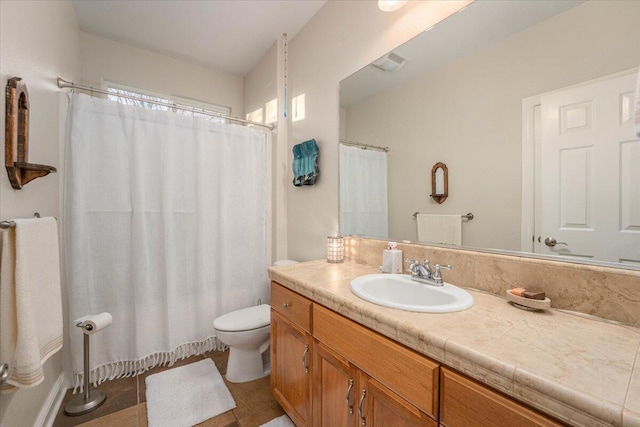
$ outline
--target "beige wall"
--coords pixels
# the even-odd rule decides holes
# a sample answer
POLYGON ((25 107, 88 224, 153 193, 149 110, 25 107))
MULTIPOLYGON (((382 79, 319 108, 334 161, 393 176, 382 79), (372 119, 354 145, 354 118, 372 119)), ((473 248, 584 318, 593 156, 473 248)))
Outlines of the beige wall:
POLYGON ((244 97, 245 115, 258 109, 263 109, 263 119, 266 113, 266 103, 277 98, 278 110, 278 120, 272 135, 271 166, 271 255, 272 261, 287 258, 286 192, 286 187, 284 183, 286 176, 287 142, 286 120, 283 119, 282 110, 282 96, 283 90, 282 73, 282 41, 276 41, 271 48, 248 75, 244 78, 244 97))
POLYGON ((291 155, 288 159, 287 197, 288 249, 289 257, 300 260, 320 259, 326 256, 326 236, 338 233, 339 97, 339 82, 354 72, 462 7, 468 1, 411 1, 403 8, 393 13, 386 13, 379 10, 375 1, 328 1, 289 44, 289 68, 288 95, 289 99, 304 93, 306 100, 306 119, 289 124, 289 147, 314 137, 320 148, 319 162, 320 178, 314 186, 292 187, 291 155))
POLYGON ((81 37, 82 83, 100 87, 106 81, 215 104, 230 107, 233 116, 243 116, 243 78, 194 64, 82 32, 81 37))
POLYGON ((278 44, 275 40, 272 46, 258 63, 244 79, 244 111, 243 116, 258 109, 263 109, 263 117, 265 117, 265 104, 278 96, 277 86, 278 84, 277 78, 278 44))
POLYGON ((396 239, 416 240, 416 228, 411 213, 418 211, 426 213, 474 213, 476 219, 463 225, 463 246, 520 250, 521 186, 522 100, 527 97, 636 67, 640 58, 640 2, 609 2, 586 3, 400 87, 389 90, 347 110, 347 138, 389 146, 389 235, 396 239), (448 164, 450 197, 440 206, 427 197, 431 192, 430 169, 438 161, 448 164))
MULTIPOLYGON (((64 138, 64 122, 66 102, 56 85, 56 77, 78 78, 80 69, 79 32, 75 10, 70 1, 1 1, 0 6, 0 61, 1 83, 4 88, 9 77, 22 77, 27 85, 30 102, 30 162, 46 164, 61 168, 61 150, 64 138)), ((0 219, 32 216, 36 211, 45 216, 60 216, 60 173, 37 179, 18 190, 12 190, 3 166, 0 176, 0 219)), ((33 425, 44 402, 62 371, 62 352, 58 352, 45 363, 45 381, 36 387, 0 397, 0 425, 8 427, 33 425)), ((1 101, 0 116, 5 117, 5 102, 1 101)), ((0 154, 4 166, 4 148, 0 154)), ((0 146, 4 147, 4 132, 2 132, 2 142, 0 146)))

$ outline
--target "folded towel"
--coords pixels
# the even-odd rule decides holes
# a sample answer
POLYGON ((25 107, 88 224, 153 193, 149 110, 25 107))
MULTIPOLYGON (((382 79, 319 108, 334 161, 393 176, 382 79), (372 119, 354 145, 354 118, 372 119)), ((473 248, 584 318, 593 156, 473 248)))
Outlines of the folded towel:
POLYGON ((34 387, 44 380, 43 363, 62 347, 62 316, 58 238, 56 218, 49 217, 38 219, 15 219, 16 227, 3 231, 2 259, 0 269, 0 360, 9 364, 9 377, 6 383, 0 388, 2 392, 15 391, 15 387, 26 388, 34 387))
POLYGON ((447 215, 425 214, 418 214, 416 219, 417 225, 417 233, 418 241, 431 243, 446 244, 461 245, 461 229, 462 219, 461 215, 447 215))
POLYGON ((293 148, 293 152, 294 156, 293 165, 294 180, 293 181, 294 186, 310 185, 314 185, 319 175, 319 170, 317 162, 319 151, 315 138, 307 141, 297 144, 293 148))

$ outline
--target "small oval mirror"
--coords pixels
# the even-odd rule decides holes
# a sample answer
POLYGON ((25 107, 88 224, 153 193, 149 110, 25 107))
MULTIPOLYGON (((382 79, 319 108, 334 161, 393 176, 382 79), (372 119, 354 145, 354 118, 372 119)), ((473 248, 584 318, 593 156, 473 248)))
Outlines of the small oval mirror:
POLYGON ((439 162, 433 166, 431 173, 431 183, 432 191, 431 198, 439 204, 443 203, 446 199, 448 195, 448 170, 446 164, 439 162))

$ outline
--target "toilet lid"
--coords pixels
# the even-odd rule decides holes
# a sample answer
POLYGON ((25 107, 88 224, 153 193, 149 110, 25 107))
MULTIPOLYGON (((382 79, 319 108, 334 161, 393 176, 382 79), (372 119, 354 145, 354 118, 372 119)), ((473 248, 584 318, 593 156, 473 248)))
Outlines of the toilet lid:
POLYGON ((272 265, 277 266, 282 266, 296 264, 299 262, 287 259, 283 259, 285 260, 279 260, 273 263, 275 264, 272 265))
POLYGON ((225 314, 215 319, 213 323, 215 330, 224 331, 234 332, 251 330, 270 325, 270 306, 267 304, 262 304, 257 306, 241 309, 225 314))

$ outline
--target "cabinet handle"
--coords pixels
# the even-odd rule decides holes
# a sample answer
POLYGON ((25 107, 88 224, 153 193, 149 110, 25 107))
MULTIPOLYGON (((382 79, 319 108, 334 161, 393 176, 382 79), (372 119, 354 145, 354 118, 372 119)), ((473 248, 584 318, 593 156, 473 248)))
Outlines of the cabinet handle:
POLYGON ((305 347, 305 350, 302 357, 302 362, 305 369, 305 373, 309 373, 308 357, 309 351, 309 347, 307 344, 305 347))
POLYGON ((366 395, 366 389, 364 388, 363 387, 361 397, 359 401, 358 410, 359 417, 361 418, 361 426, 364 427, 366 426, 366 419, 363 412, 363 408, 364 402, 366 395))
POLYGON ((349 414, 353 414, 354 413, 353 409, 353 405, 351 402, 351 394, 354 384, 354 380, 350 378, 348 384, 348 386, 346 394, 346 400, 349 412, 349 414))
POLYGON ((288 308, 291 304, 286 302, 285 301, 282 305, 284 309, 288 308))

